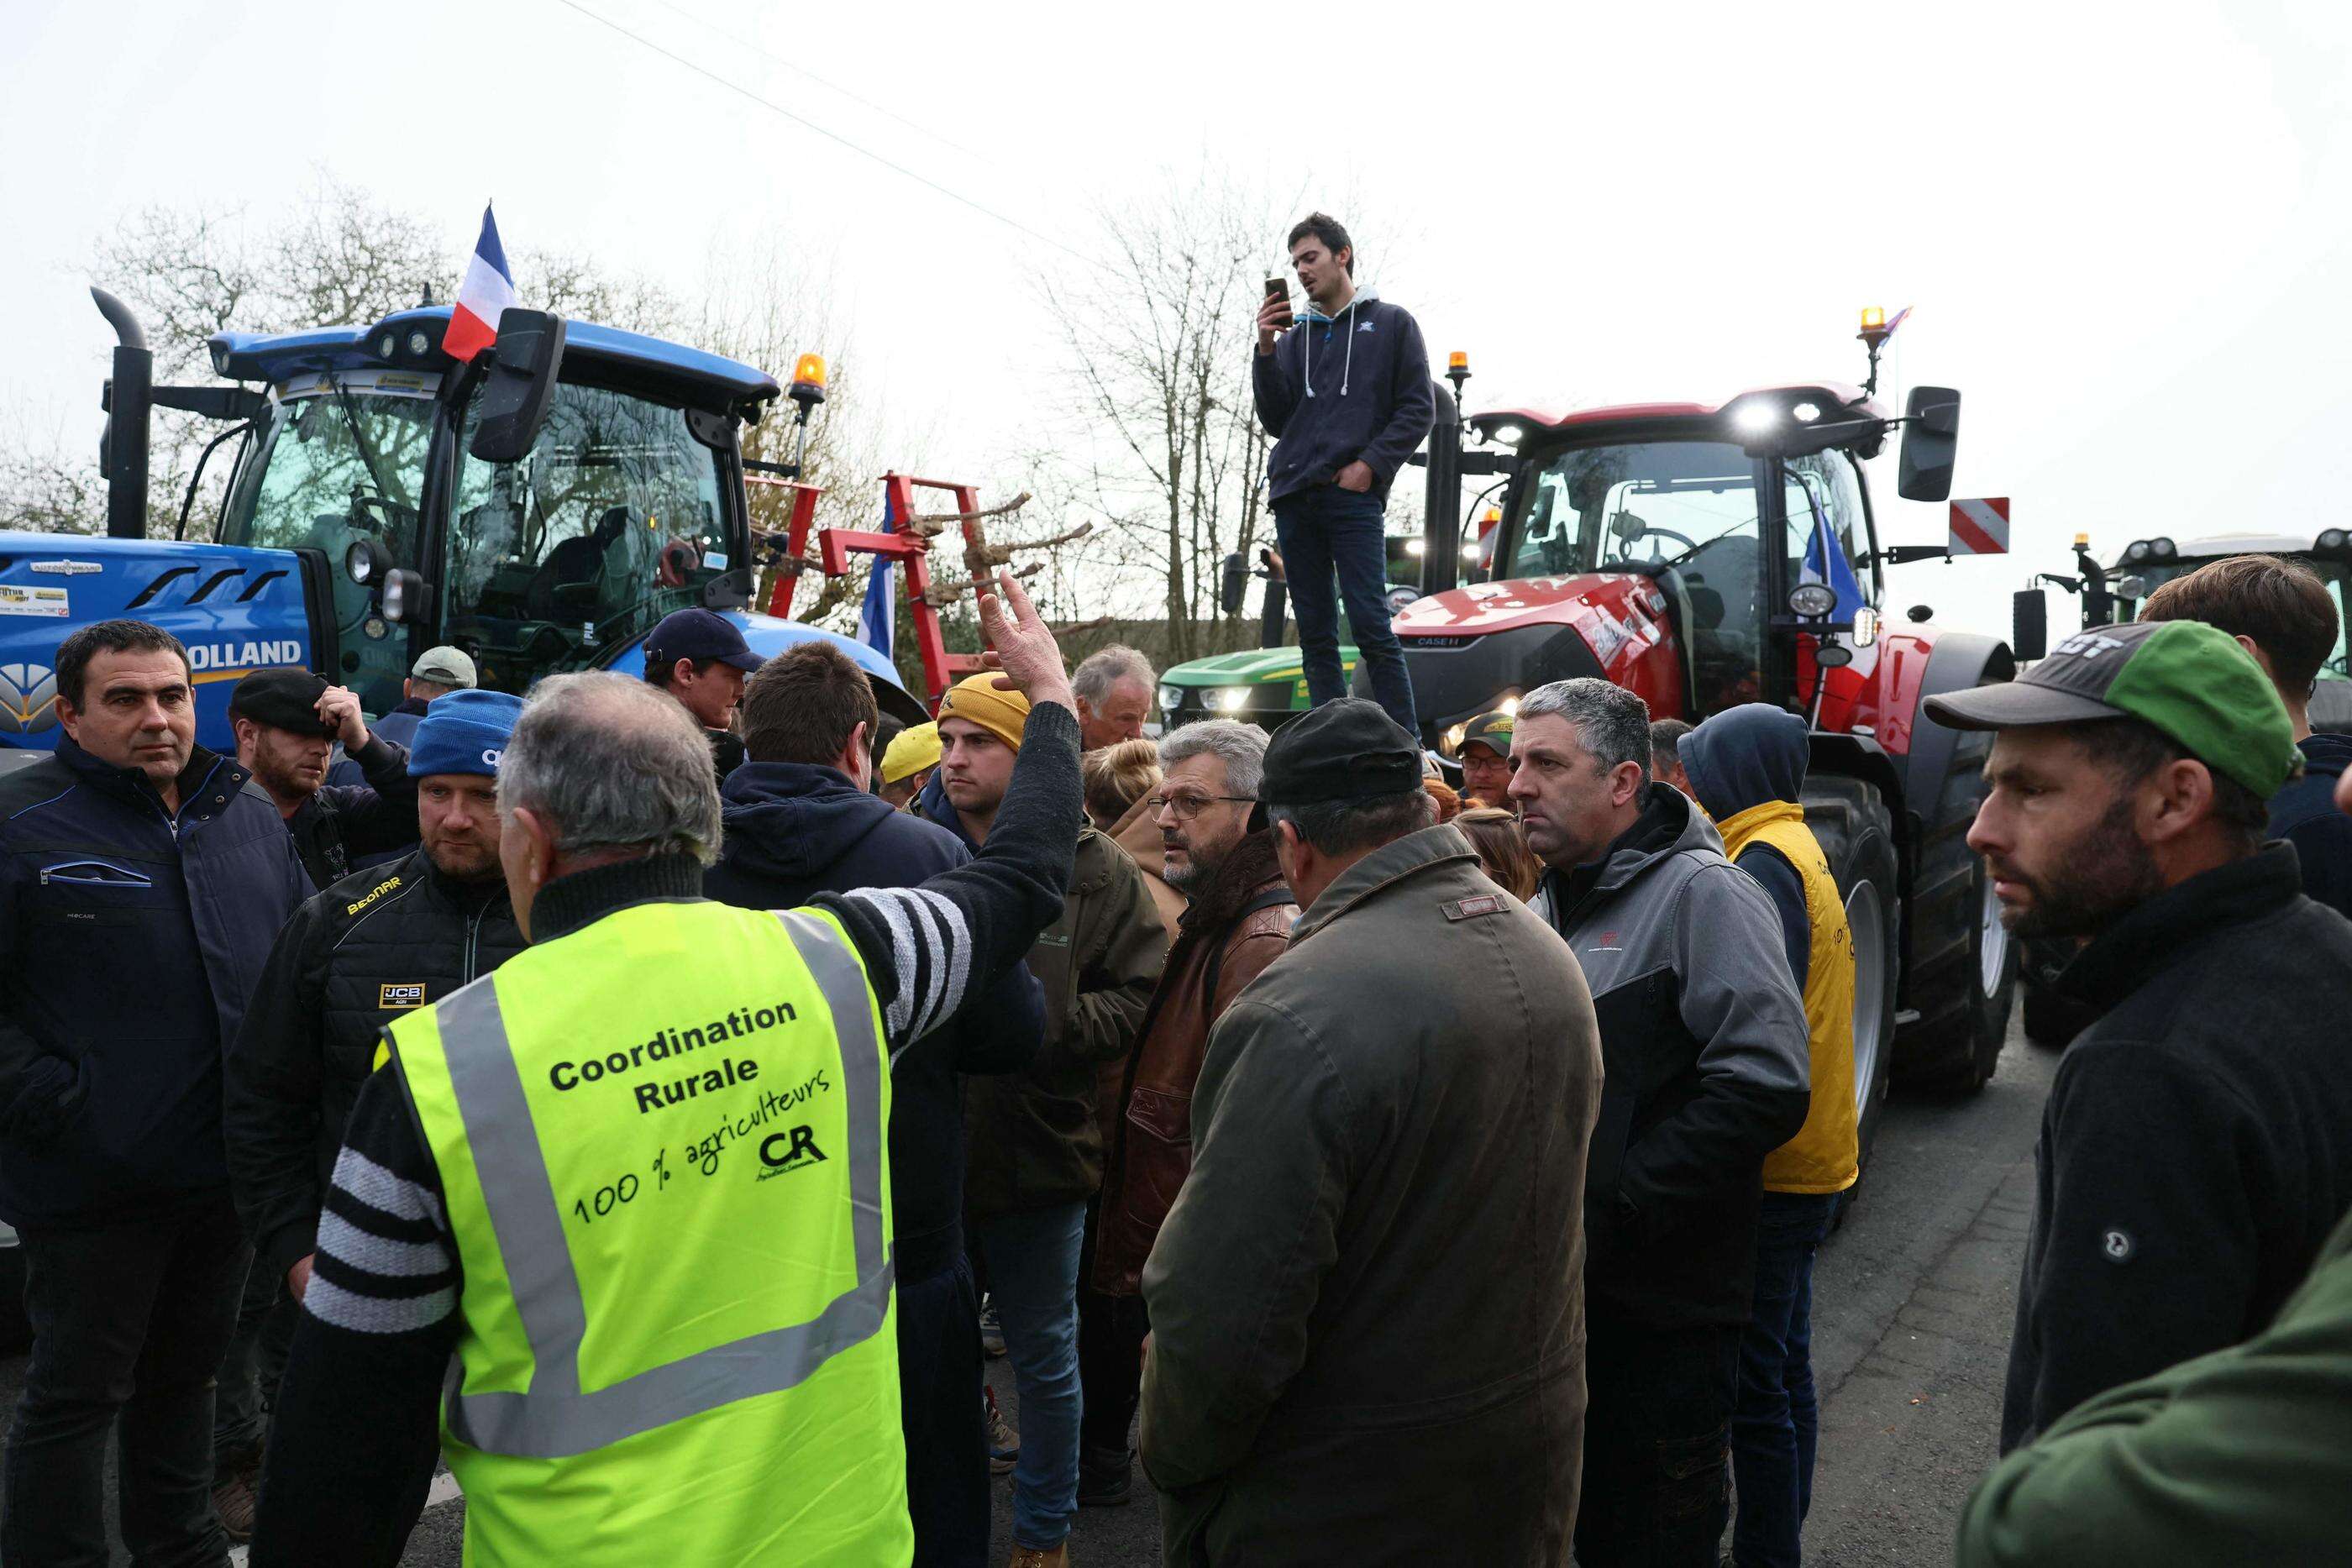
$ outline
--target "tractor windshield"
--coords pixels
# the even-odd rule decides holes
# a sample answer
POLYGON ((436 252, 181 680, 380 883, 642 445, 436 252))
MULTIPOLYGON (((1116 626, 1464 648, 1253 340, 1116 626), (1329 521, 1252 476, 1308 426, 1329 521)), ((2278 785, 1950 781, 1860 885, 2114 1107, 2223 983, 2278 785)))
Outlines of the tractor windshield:
POLYGON ((469 449, 479 398, 465 417, 456 507, 440 580, 447 596, 446 624, 453 640, 474 650, 486 684, 520 691, 541 674, 602 663, 602 651, 646 632, 669 611, 701 602, 701 589, 730 566, 719 453, 695 437, 683 410, 614 391, 566 382, 531 451, 517 465, 493 465, 473 458, 469 449))
POLYGON ((373 591, 351 580, 342 566, 349 546, 363 534, 379 539, 396 564, 416 566, 418 504, 435 415, 439 378, 410 372, 359 372, 306 375, 278 385, 256 450, 240 467, 224 508, 217 539, 230 545, 321 550, 327 556, 344 678, 373 712, 399 700, 399 677, 405 674, 405 640, 373 612, 373 591))
POLYGON ((1573 448, 1552 458, 1524 490, 1506 575, 1514 578, 1561 577, 1596 571, 1637 570, 1653 577, 1674 602, 1691 646, 1693 682, 1703 712, 1759 695, 1764 625, 1758 487, 1766 466, 1730 444, 1669 441, 1573 448))

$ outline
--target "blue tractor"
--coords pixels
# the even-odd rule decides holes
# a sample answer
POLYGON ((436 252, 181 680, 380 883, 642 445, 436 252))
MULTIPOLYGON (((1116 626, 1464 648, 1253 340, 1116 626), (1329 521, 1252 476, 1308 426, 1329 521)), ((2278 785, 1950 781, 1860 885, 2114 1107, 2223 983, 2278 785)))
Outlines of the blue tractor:
MULTIPOLYGON (((669 611, 702 605, 730 616, 762 654, 814 638, 834 642, 870 674, 884 711, 912 724, 928 716, 888 661, 863 643, 750 610, 757 564, 744 471, 739 435, 784 393, 774 377, 731 359, 626 331, 519 308, 505 312, 498 344, 467 364, 441 352, 447 307, 401 310, 373 324, 279 334, 222 332, 208 340, 216 387, 154 387, 139 324, 117 299, 93 289, 118 338, 101 457, 110 489, 107 537, 0 532, 0 748, 47 749, 58 735, 52 668, 57 644, 78 625, 128 615, 171 629, 187 646, 196 687, 199 741, 233 751, 226 705, 235 680, 257 668, 300 665, 356 691, 371 714, 394 706, 411 662, 426 647, 449 643, 473 654, 484 685, 520 693, 544 674, 593 667, 640 673, 645 635, 669 611), (146 538, 148 411, 157 404, 219 420, 230 472, 214 544, 175 538, 146 538)), ((797 380, 791 392, 803 428, 823 386, 797 380)))

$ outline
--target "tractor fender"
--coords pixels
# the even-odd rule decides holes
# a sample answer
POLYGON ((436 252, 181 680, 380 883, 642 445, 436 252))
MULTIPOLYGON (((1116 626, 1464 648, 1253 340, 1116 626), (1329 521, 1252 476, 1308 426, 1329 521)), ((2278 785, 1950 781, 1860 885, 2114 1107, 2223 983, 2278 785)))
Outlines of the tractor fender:
MULTIPOLYGON (((1815 730, 1808 733, 1809 776, 1833 775, 1859 779, 1874 787, 1885 800, 1892 823, 1902 824, 1908 821, 1903 779, 1895 758, 1874 738, 1843 732, 1815 730)), ((1891 833, 1898 862, 1897 890, 1906 897, 1911 883, 1913 833, 1901 831, 1891 833)))
POLYGON ((2015 661, 2007 644, 1993 637, 1973 632, 1943 632, 1936 638, 1927 664, 1911 698, 1909 747, 1900 768, 1906 796, 1927 810, 1938 798, 1958 742, 1958 733, 1930 719, 1924 707, 1927 697, 2009 680, 2015 675, 2015 661))

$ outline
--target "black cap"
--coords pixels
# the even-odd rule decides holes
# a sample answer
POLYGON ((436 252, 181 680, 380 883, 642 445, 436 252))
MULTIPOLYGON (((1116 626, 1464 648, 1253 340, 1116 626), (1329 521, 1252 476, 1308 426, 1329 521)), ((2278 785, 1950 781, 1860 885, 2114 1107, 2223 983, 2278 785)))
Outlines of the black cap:
POLYGON ((658 623, 647 640, 645 650, 648 672, 666 669, 680 659, 721 662, 747 672, 756 671, 765 661, 750 649, 739 627, 722 616, 707 609, 690 608, 674 612, 658 623))
POLYGON ((1323 705, 1278 729, 1266 750, 1258 798, 1268 805, 1297 806, 1407 793, 1423 788, 1423 752, 1412 737, 1375 702, 1351 697, 1323 705))
POLYGON ((334 734, 334 728, 321 720, 315 705, 328 689, 328 683, 311 671, 295 668, 278 668, 257 671, 243 678, 233 690, 228 707, 232 717, 244 717, 266 726, 305 735, 334 734))

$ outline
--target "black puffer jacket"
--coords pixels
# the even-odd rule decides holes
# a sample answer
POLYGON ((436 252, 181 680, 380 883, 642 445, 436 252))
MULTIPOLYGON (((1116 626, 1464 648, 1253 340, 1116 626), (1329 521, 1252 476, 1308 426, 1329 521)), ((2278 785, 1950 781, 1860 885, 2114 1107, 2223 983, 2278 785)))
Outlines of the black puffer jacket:
POLYGON ((421 846, 398 862, 350 875, 308 900, 280 932, 226 1062, 225 1120, 233 1196, 262 1264, 279 1274, 313 1249, 320 1201, 350 1113, 373 1064, 381 1030, 403 1012, 437 1000, 501 964, 525 946, 501 879, 465 885, 442 875, 421 846))

